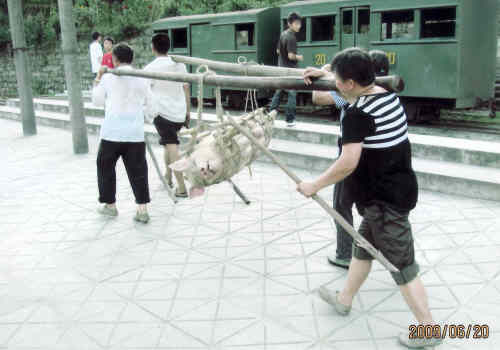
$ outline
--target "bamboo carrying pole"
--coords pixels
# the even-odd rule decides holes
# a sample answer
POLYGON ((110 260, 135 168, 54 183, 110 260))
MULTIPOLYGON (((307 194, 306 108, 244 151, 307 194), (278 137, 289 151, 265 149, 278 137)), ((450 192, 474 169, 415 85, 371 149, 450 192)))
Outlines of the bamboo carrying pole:
POLYGON ((159 177, 163 184, 166 189, 169 196, 175 204, 178 202, 177 198, 168 184, 164 176, 162 175, 160 167, 152 149, 151 145, 146 141, 146 147, 149 154, 153 162, 155 168, 159 177))
MULTIPOLYGON (((306 69, 291 68, 270 66, 255 64, 240 64, 218 61, 186 56, 170 55, 170 56, 174 61, 191 65, 206 65, 210 69, 227 73, 244 74, 248 76, 279 77, 283 77, 287 76, 292 77, 301 77, 306 69)), ((404 90, 404 82, 401 77, 394 75, 390 76, 376 77, 376 84, 381 86, 390 91, 396 92, 400 92, 404 90)), ((321 79, 318 81, 327 80, 331 81, 331 79, 321 79)), ((330 89, 331 90, 337 87, 330 89)))
MULTIPOLYGON (((383 255, 383 254, 374 247, 349 224, 342 216, 325 202, 322 198, 316 194, 311 197, 335 220, 347 231, 360 246, 366 250, 385 267, 391 272, 398 272, 399 270, 388 260, 383 255)), ((297 176, 279 159, 265 147, 261 145, 255 137, 245 129, 235 122, 231 116, 227 116, 228 120, 240 133, 244 135, 257 147, 278 166, 297 184, 302 183, 301 179, 297 176)))
POLYGON ((24 29, 24 23, 22 7, 22 2, 18 0, 8 0, 7 4, 8 8, 11 34, 15 60, 15 64, 19 95, 21 104, 22 124, 23 132, 24 136, 35 135, 37 132, 33 101, 31 70, 26 52, 27 48, 24 29))
MULTIPOLYGON (((329 91, 337 89, 335 79, 329 78, 316 79, 311 85, 306 85, 301 76, 266 77, 246 76, 210 75, 186 73, 164 72, 147 72, 142 70, 134 69, 121 70, 119 69, 106 69, 107 72, 120 76, 133 76, 142 78, 173 81, 178 82, 185 82, 197 84, 203 79, 203 84, 228 88, 253 89, 271 89, 275 90, 279 89, 290 90, 316 90, 329 91)), ((389 76, 381 78, 394 82, 388 85, 398 84, 396 82, 402 80, 396 76, 389 76)))

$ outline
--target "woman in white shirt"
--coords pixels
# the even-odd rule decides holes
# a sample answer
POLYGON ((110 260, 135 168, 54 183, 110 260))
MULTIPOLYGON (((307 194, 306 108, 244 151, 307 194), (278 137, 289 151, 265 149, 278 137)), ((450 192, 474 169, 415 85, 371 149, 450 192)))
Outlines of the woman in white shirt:
MULTIPOLYGON (((98 210, 102 214, 112 216, 118 216, 116 205, 116 163, 121 156, 124 163, 127 173, 138 207, 134 220, 145 223, 149 222, 149 217, 146 204, 150 202, 150 197, 148 183, 148 170, 144 137, 144 127, 145 105, 150 103, 151 95, 148 80, 129 76, 119 76, 111 74, 105 74, 99 79, 104 69, 102 67, 92 92, 92 103, 97 106, 105 106, 105 118, 100 130, 100 142, 97 160, 97 169, 99 193, 99 201, 106 204, 98 210)), ((131 64, 133 60, 133 51, 127 44, 119 44, 112 50, 113 63, 116 68, 125 70, 132 69, 131 64)))

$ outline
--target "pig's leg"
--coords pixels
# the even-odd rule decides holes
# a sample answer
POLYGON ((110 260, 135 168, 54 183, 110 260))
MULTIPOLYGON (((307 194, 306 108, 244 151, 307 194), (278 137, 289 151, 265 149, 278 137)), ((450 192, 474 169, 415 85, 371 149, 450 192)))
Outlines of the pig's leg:
MULTIPOLYGON (((168 159, 169 163, 167 164, 167 169, 171 170, 168 166, 169 165, 179 159, 178 145, 176 144, 168 144, 167 143, 166 148, 168 155, 168 159)), ((186 194, 187 192, 182 172, 174 171, 174 174, 176 178, 178 186, 176 194, 186 194)))
POLYGON ((172 169, 169 168, 169 164, 171 164, 169 153, 167 145, 165 145, 164 152, 164 159, 166 168, 165 177, 169 186, 172 187, 173 187, 172 176, 172 169))

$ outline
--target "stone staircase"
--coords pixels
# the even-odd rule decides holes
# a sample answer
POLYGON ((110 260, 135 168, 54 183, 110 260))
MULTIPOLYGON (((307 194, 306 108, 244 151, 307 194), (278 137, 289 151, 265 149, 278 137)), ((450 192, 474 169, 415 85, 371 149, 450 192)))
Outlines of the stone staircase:
MULTIPOLYGON (((420 188, 450 194, 455 194, 489 200, 500 200, 500 139, 496 141, 473 140, 465 138, 410 133, 410 139, 412 143, 413 162, 418 178, 420 188)), ((339 126, 326 123, 319 124, 300 120, 295 128, 288 128, 283 120, 276 120, 273 139, 269 148, 287 164, 293 167, 321 171, 329 167, 337 155, 337 141, 340 134, 339 126)), ((70 129, 70 123, 68 103, 63 96, 58 98, 35 99, 34 103, 36 111, 37 123, 41 125, 70 129)), ((89 133, 98 133, 104 116, 104 110, 91 105, 86 95, 85 112, 89 133)), ((19 100, 13 99, 7 101, 6 106, 0 106, 0 118, 20 120, 19 100)), ((158 139, 154 126, 148 124, 145 128, 148 143, 157 144, 158 139)), ((204 113, 204 119, 213 123, 216 119, 216 115, 204 113)), ((196 114, 193 112, 192 121, 196 123, 196 114)), ((261 157, 260 161, 268 161, 266 157, 261 157)))

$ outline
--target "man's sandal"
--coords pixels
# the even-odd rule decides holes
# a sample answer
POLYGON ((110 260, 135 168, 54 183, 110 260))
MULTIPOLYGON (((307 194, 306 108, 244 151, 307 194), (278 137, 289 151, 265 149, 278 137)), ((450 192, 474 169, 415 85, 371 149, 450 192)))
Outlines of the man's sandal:
POLYGON ((178 191, 178 187, 175 191, 175 196, 178 198, 188 198, 188 193, 186 192, 182 192, 182 193, 178 191))
POLYGON ((339 302, 338 300, 338 296, 339 292, 338 291, 334 293, 326 288, 326 287, 323 286, 319 288, 319 295, 324 301, 333 306, 336 312, 341 315, 346 316, 350 313, 352 306, 345 305, 339 302))

